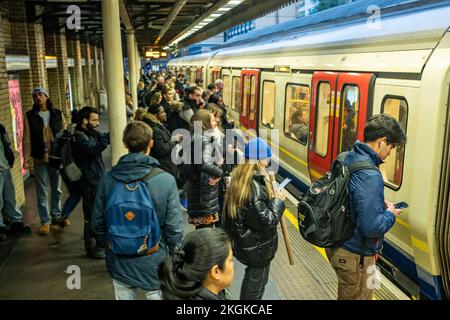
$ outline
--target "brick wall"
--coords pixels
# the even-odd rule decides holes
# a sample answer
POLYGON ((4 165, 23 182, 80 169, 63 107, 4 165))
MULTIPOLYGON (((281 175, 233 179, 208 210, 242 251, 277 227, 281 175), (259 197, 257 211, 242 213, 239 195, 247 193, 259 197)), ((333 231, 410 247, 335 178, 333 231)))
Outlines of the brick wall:
MULTIPOLYGON (((7 45, 12 47, 11 31, 10 27, 11 25, 8 19, 9 10, 7 6, 2 5, 0 11, 0 57, 0 121, 6 129, 11 140, 14 141, 12 122, 16 120, 12 117, 9 99, 8 80, 8 74, 6 68, 6 53, 7 49, 13 49, 5 47, 7 45)), ((17 204, 20 206, 24 205, 25 201, 23 178, 21 172, 21 166, 18 152, 14 150, 16 160, 11 171, 16 192, 16 196, 17 204)))

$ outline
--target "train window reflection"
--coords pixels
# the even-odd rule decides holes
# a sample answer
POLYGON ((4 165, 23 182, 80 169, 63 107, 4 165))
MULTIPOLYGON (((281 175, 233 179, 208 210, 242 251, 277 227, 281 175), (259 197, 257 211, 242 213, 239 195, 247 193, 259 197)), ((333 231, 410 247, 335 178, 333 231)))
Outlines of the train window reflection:
POLYGON ((224 103, 226 106, 230 106, 230 76, 226 75, 224 75, 223 78, 224 85, 223 92, 223 97, 224 103))
POLYGON ((256 88, 257 90, 256 82, 256 78, 255 76, 251 76, 251 81, 250 100, 250 105, 249 120, 253 120, 252 121, 255 119, 256 109, 256 88))
MULTIPOLYGON (((391 150, 390 156, 386 158, 385 162, 380 167, 380 171, 381 171, 385 182, 398 190, 401 184, 402 180, 405 151, 405 145, 401 145, 391 150)), ((408 105, 406 99, 402 97, 385 97, 384 102, 382 106, 381 113, 387 114, 392 116, 398 120, 405 133, 407 128, 407 119, 408 105)))
POLYGON ((340 122, 340 152, 351 150, 353 147, 353 145, 357 139, 357 129, 359 109, 360 97, 359 87, 354 85, 345 85, 343 91, 342 98, 340 122))
POLYGON ((231 109, 239 112, 241 107, 241 78, 237 76, 234 76, 233 79, 233 98, 231 107, 233 108, 231 109))
POLYGON ((264 81, 263 85, 262 104, 262 124, 272 129, 274 128, 275 101, 275 91, 276 89, 275 82, 271 81, 264 81))
POLYGON ((310 115, 310 86, 293 84, 288 84, 286 90, 286 103, 285 110, 284 131, 287 136, 296 140, 305 145, 306 145, 308 139, 310 115))
POLYGON ((326 156, 328 148, 329 126, 330 119, 331 99, 331 85, 325 82, 321 82, 318 88, 317 99, 317 109, 315 135, 316 139, 315 146, 315 152, 320 155, 324 157, 326 156))

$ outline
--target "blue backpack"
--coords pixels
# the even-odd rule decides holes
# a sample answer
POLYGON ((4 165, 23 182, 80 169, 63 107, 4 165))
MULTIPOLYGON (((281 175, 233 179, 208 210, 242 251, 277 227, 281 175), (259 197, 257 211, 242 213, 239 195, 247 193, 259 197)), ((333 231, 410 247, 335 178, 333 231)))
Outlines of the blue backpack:
POLYGON ((161 234, 160 226, 155 208, 152 199, 145 182, 160 173, 165 172, 158 168, 153 168, 148 175, 139 180, 130 183, 126 183, 118 181, 114 186, 108 198, 105 211, 107 232, 107 247, 115 254, 131 256, 142 256, 151 254, 158 250, 161 234))

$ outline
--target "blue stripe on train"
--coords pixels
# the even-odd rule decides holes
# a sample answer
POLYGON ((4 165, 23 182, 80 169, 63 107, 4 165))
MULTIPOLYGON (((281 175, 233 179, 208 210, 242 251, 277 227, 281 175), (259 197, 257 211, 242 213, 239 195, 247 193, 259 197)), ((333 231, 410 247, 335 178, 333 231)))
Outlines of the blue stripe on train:
MULTIPOLYGON (((420 286, 420 294, 421 298, 436 300, 436 299, 440 300, 445 298, 445 296, 441 276, 434 276, 427 272, 421 268, 416 266, 414 259, 399 248, 386 239, 385 238, 383 245, 382 255, 392 262, 397 267, 409 278, 415 283, 420 286)), ((291 184, 304 193, 310 186, 295 176, 280 165, 279 166, 279 174, 284 177, 288 177, 292 180, 291 184)))

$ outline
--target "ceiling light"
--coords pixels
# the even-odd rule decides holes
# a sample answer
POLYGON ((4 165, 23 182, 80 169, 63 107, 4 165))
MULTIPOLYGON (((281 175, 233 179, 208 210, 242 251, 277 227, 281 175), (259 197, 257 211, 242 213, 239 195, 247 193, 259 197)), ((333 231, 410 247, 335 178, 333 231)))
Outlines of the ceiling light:
POLYGON ((232 7, 223 7, 217 10, 219 12, 220 11, 224 11, 224 12, 228 11, 232 9, 232 7))
POLYGON ((222 13, 213 13, 215 14, 211 14, 210 17, 218 17, 222 15, 222 13))

